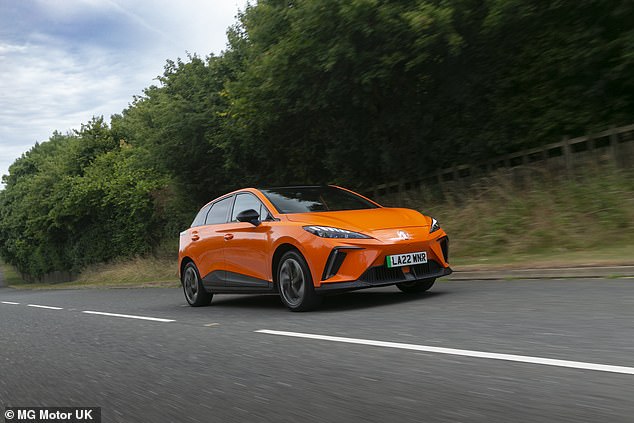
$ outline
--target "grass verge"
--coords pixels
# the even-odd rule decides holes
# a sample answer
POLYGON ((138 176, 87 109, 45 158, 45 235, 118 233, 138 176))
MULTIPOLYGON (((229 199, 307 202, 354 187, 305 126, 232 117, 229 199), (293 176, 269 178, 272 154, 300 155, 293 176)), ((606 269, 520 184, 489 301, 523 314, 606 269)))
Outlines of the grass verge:
POLYGON ((438 219, 450 237, 451 263, 457 265, 494 265, 511 264, 519 267, 565 265, 634 264, 634 171, 605 167, 586 170, 578 175, 549 174, 541 170, 524 168, 519 172, 504 171, 478 181, 466 187, 446 187, 442 190, 412 192, 407 195, 382 199, 386 204, 414 208, 438 219))
POLYGON ((0 270, 2 271, 4 284, 6 286, 12 286, 26 283, 21 277, 19 273, 11 266, 7 264, 0 260, 0 270))
POLYGON ((176 287, 180 286, 177 273, 177 264, 175 259, 149 257, 139 257, 129 260, 124 260, 111 263, 94 265, 86 268, 74 281, 54 284, 40 283, 27 283, 9 266, 5 266, 5 283, 13 288, 32 289, 67 289, 90 288, 133 288, 156 287, 176 287), (9 280, 6 277, 8 267, 15 276, 9 280))
POLYGON ((519 269, 537 269, 573 267, 628 266, 634 265, 634 245, 625 245, 612 247, 601 247, 595 250, 583 251, 552 252, 532 254, 502 254, 486 257, 459 257, 452 260, 452 266, 461 270, 486 270, 519 269))

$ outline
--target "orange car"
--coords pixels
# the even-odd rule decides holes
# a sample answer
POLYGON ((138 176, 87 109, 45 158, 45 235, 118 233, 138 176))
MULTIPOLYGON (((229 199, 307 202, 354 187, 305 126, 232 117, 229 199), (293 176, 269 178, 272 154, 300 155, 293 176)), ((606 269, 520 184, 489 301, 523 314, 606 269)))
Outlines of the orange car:
POLYGON ((202 207, 190 228, 180 234, 179 259, 179 273, 187 302, 193 306, 208 305, 215 293, 279 293, 284 304, 293 311, 309 310, 319 304, 324 293, 390 285, 396 285, 402 292, 415 293, 429 290, 436 278, 452 273, 448 263, 448 238, 436 220, 413 210, 401 208, 387 208, 349 190, 335 186, 295 186, 263 189, 246 188, 222 196, 202 207))

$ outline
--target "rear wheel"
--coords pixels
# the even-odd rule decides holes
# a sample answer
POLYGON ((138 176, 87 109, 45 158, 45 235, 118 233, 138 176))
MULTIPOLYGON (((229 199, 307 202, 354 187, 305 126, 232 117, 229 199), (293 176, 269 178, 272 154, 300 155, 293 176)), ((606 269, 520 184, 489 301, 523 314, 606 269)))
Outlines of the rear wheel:
POLYGON ((426 291, 431 288, 434 284, 435 278, 427 279, 407 282, 397 283, 396 285, 402 292, 407 293, 421 293, 426 291))
POLYGON ((292 311, 306 311, 315 307, 321 303, 322 298, 315 292, 309 268, 304 258, 299 252, 291 250, 285 253, 280 260, 277 271, 277 283, 280 296, 283 303, 292 311))
POLYGON ((182 273, 181 279, 185 296, 188 303, 192 306, 196 307, 209 305, 212 299, 213 295, 205 290, 203 286, 196 267, 192 262, 186 263, 186 265, 182 273))

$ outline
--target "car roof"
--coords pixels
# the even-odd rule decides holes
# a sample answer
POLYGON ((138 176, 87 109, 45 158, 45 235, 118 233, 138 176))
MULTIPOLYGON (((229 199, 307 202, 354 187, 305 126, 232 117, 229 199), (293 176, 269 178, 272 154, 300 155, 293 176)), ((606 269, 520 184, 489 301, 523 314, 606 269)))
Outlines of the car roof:
POLYGON ((316 188, 331 187, 335 187, 335 186, 325 184, 327 185, 299 185, 285 186, 263 187, 256 188, 259 190, 267 190, 282 189, 286 189, 307 188, 316 188))

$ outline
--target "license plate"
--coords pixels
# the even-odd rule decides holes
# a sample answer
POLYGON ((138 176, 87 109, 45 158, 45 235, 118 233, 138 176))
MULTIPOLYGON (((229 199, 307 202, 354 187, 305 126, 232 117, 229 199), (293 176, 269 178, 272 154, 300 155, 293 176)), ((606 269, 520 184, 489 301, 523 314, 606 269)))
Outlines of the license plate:
POLYGON ((386 259, 387 267, 390 268, 421 264, 427 263, 427 253, 423 251, 424 252, 417 252, 395 255, 387 256, 386 259))

